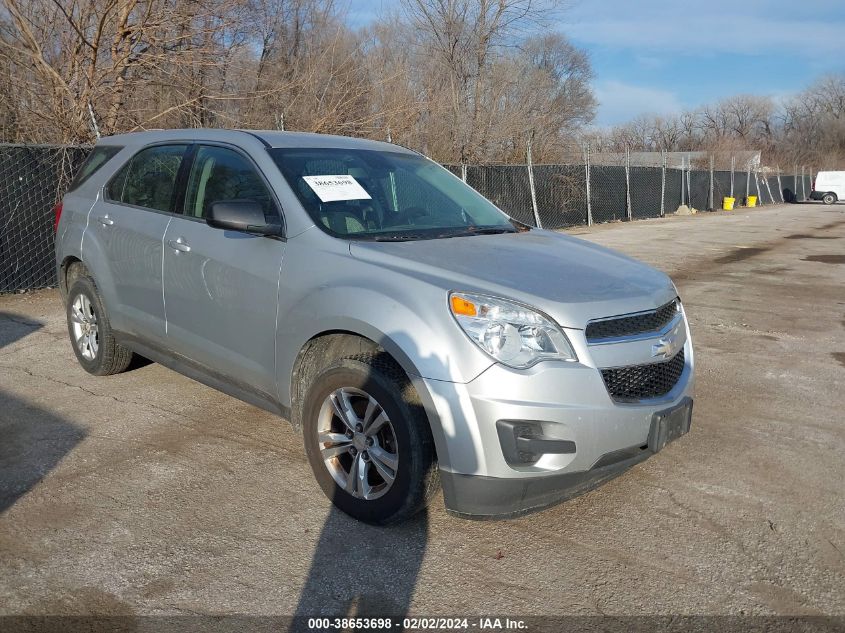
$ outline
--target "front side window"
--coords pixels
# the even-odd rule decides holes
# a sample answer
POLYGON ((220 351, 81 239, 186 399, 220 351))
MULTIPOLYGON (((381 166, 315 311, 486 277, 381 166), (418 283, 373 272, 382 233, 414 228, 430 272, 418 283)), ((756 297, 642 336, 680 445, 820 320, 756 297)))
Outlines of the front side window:
POLYGON ((351 239, 374 240, 397 240, 428 239, 485 233, 516 232, 517 228, 506 215, 486 199, 436 163, 416 154, 370 150, 325 148, 276 148, 268 150, 287 182, 315 223, 330 234, 351 239))
POLYGON ((268 189, 250 161, 237 152, 226 148, 214 146, 200 146, 197 150, 189 175, 185 199, 184 214, 192 217, 203 218, 207 217, 210 205, 216 202, 240 200, 251 200, 260 204, 269 223, 278 222, 278 217, 268 189))
POLYGON ((155 146, 145 149, 134 156, 116 175, 107 187, 107 197, 114 201, 161 211, 172 211, 175 191, 176 179, 187 144, 155 146))

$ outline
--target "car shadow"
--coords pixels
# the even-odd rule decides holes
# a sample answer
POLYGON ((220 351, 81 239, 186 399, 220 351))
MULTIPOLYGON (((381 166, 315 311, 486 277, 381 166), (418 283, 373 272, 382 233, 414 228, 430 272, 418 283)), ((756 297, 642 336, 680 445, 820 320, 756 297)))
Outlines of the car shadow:
POLYGON ((0 310, 0 349, 12 344, 41 329, 44 327, 44 323, 39 321, 0 310))
MULTIPOLYGON (((0 388, 0 481, 0 514, 5 512, 29 491, 67 455, 86 435, 82 428, 0 388)), ((10 345, 43 328, 45 323, 0 310, 0 349, 10 345)))
POLYGON ((73 450, 85 437, 86 433, 82 428, 0 388, 0 446, 0 515, 11 507, 21 498, 31 490, 73 450))
MULTIPOLYGON (((404 631, 403 619, 408 616, 428 546, 430 513, 426 507, 405 522, 382 527, 365 524, 348 516, 333 505, 321 529, 320 535, 289 631, 294 632, 324 630, 308 620, 315 618, 393 618, 389 630, 404 631)), ((418 376, 410 378, 423 402, 408 403, 416 412, 415 418, 431 420, 434 434, 445 432, 418 376)), ((408 332, 391 333, 391 339, 412 357, 416 352, 415 342, 408 332)), ((461 411, 450 410, 447 415, 452 419, 453 433, 467 433, 461 411)), ((441 371, 448 376, 446 359, 436 359, 441 371)), ((375 630, 386 630, 375 626, 375 630)), ((387 347, 381 340, 382 348, 387 347)))
MULTIPOLYGON (((408 613, 428 543, 428 511, 424 510, 402 524, 386 527, 367 525, 352 518, 332 506, 323 525, 307 578, 302 590, 290 631, 312 631, 316 629, 307 622, 312 618, 379 618, 392 617, 394 623, 401 622, 408 613)), ((404 630, 394 626, 393 630, 404 630)))

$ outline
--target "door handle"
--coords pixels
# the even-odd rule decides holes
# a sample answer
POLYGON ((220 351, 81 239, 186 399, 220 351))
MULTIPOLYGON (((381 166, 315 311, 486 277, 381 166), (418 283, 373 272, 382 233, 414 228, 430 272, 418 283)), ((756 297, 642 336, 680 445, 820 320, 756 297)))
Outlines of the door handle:
POLYGON ((175 240, 169 240, 168 245, 172 248, 177 251, 184 252, 190 252, 191 249, 189 245, 185 242, 184 238, 180 237, 175 240))
POLYGON ((104 226, 110 226, 114 224, 114 222, 107 214, 103 216, 100 216, 97 218, 100 223, 104 226))

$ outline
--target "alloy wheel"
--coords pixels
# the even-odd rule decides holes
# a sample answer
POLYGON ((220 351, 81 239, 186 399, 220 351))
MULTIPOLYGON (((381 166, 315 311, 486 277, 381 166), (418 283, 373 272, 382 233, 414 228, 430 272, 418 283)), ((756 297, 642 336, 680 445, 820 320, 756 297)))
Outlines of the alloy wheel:
POLYGON ((73 299, 71 311, 71 322, 74 342, 80 354, 87 360, 92 361, 96 358, 99 347, 99 331, 96 314, 88 297, 83 294, 79 294, 73 299))
POLYGON ((326 398, 319 412, 317 428, 317 440, 323 462, 336 483, 353 497, 366 500, 376 499, 387 493, 395 481, 399 459, 396 435, 392 424, 385 410, 371 395, 360 389, 349 387, 333 390, 326 398))

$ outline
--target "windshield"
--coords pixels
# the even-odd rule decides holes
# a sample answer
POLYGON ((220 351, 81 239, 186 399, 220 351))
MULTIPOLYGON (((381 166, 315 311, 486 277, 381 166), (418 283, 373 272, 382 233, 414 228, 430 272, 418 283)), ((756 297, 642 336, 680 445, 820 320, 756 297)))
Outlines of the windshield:
POLYGON ((316 224, 331 234, 350 239, 398 241, 518 231, 511 220, 490 202, 439 165, 419 155, 405 153, 355 149, 315 148, 297 149, 277 148, 268 150, 287 182, 316 224))

